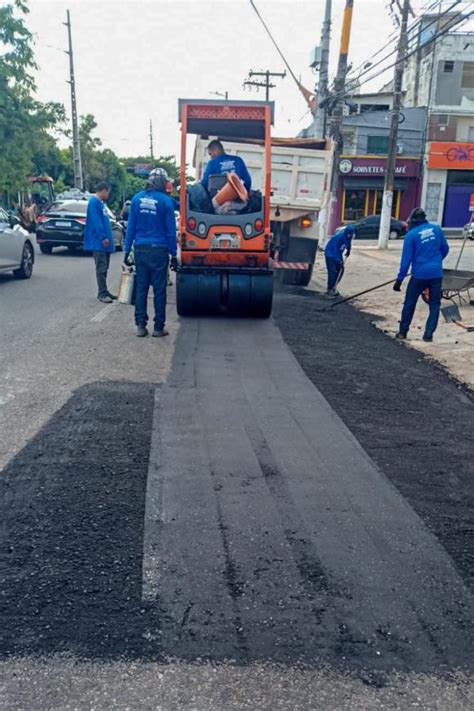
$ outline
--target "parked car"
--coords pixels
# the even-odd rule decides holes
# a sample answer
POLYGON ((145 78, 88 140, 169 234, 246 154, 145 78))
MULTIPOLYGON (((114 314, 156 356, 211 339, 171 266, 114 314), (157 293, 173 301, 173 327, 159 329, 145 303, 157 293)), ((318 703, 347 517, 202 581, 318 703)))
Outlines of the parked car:
MULTIPOLYGON (((378 237, 380 224, 380 215, 372 215, 351 223, 355 230, 355 237, 359 239, 377 239, 378 237)), ((401 238, 407 233, 408 225, 406 222, 391 218, 389 237, 392 240, 401 238)))
POLYGON ((18 217, 8 215, 7 212, 0 208, 0 273, 9 272, 13 272, 14 277, 18 279, 28 279, 32 276, 35 256, 34 249, 30 234, 21 226, 18 217))
MULTIPOLYGON (((49 255, 54 247, 65 246, 72 251, 83 247, 83 242, 88 200, 82 199, 57 201, 37 219, 36 239, 42 253, 49 255)), ((120 251, 123 247, 124 231, 122 226, 116 219, 111 210, 107 207, 107 212, 111 222, 113 238, 116 249, 120 251)))

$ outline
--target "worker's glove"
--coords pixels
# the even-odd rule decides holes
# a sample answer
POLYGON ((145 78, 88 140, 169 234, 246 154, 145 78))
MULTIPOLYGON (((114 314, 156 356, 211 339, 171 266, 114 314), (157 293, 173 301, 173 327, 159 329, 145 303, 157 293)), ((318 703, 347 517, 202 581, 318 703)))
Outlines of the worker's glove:
POLYGON ((130 252, 126 252, 128 253, 125 253, 123 261, 124 264, 129 267, 133 265, 134 261, 132 256, 130 252))
POLYGON ((400 280, 396 280, 393 286, 393 290, 396 292, 400 292, 401 290, 402 281, 400 280))
POLYGON ((177 257, 175 256, 171 256, 170 261, 170 269, 175 272, 177 271, 178 265, 177 257))

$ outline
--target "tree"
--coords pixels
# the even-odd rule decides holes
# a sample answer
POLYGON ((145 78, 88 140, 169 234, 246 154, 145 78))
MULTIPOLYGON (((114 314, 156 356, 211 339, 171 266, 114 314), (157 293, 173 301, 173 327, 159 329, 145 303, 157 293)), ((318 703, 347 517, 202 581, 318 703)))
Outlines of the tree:
POLYGON ((44 104, 35 100, 34 95, 35 84, 30 72, 36 67, 33 52, 33 38, 26 26, 24 18, 29 11, 25 0, 15 0, 0 7, 0 190, 11 194, 23 186, 27 177, 34 169, 33 155, 40 150, 40 145, 47 134, 48 129, 60 126, 64 118, 64 110, 61 105, 53 103, 44 104))

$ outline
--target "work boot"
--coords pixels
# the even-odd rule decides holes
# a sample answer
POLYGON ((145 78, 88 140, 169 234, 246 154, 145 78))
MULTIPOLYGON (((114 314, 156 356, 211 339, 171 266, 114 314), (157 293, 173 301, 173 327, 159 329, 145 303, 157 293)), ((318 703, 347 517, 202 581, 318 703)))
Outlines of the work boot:
POLYGON ((433 341, 433 337, 432 335, 424 334, 422 340, 425 342, 431 342, 433 341))
POLYGON ((137 337, 146 337, 148 334, 148 329, 143 325, 138 325, 137 328, 137 337))
POLYGON ((109 294, 107 294, 109 298, 113 300, 117 300, 118 298, 117 296, 109 292, 107 293, 109 294))
POLYGON ((152 335, 152 337, 163 337, 169 335, 169 333, 167 329, 165 328, 161 328, 163 329, 154 329, 152 335))
POLYGON ((106 296, 98 296, 98 300, 103 303, 108 304, 109 304, 113 303, 112 298, 108 295, 104 295, 106 296))
POLYGON ((326 293, 327 296, 331 298, 336 298, 340 296, 340 293, 337 291, 338 290, 334 288, 329 290, 326 293))
POLYGON ((402 332, 398 332, 395 336, 395 338, 402 340, 405 340, 407 338, 407 334, 402 332))

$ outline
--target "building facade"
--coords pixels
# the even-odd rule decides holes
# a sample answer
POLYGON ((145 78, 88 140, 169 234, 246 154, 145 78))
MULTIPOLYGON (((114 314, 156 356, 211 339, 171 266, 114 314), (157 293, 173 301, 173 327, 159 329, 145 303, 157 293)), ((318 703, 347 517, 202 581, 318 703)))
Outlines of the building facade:
MULTIPOLYGON (((337 167, 338 175, 337 200, 330 227, 331 232, 339 225, 349 223, 371 215, 377 215, 381 213, 389 137, 390 111, 371 111, 344 117, 342 129, 344 143, 343 151, 337 167)), ((421 162, 424 152, 424 132, 426 124, 426 110, 417 108, 404 110, 402 115, 398 138, 398 155, 396 165, 392 214, 395 218, 405 220, 413 208, 419 205, 421 197, 421 162)))
POLYGON ((474 35, 464 31, 456 31, 453 24, 459 20, 459 13, 443 15, 430 15, 422 17, 410 39, 410 47, 414 53, 410 56, 405 74, 405 106, 427 106, 426 144, 423 165, 423 185, 421 199, 429 218, 447 228, 462 228, 470 219, 469 203, 471 194, 474 194, 474 35))

